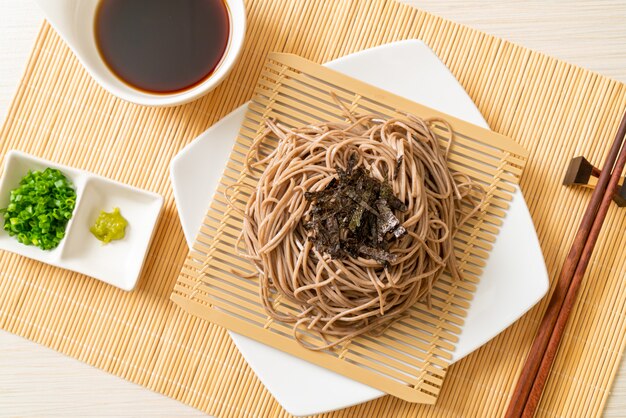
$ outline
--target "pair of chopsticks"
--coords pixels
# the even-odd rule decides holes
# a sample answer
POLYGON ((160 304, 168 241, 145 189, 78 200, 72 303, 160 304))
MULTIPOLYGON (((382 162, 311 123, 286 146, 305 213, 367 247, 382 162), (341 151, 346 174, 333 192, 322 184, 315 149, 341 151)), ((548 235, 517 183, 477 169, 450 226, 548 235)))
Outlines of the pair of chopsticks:
POLYGON ((615 139, 610 149, 589 203, 563 266, 555 289, 536 335, 514 391, 505 416, 509 418, 522 417, 533 417, 538 405, 557 351, 563 335, 566 324, 573 307, 580 286, 609 207, 618 188, 620 178, 626 163, 626 146, 623 146, 626 133, 626 114, 624 114, 615 139))

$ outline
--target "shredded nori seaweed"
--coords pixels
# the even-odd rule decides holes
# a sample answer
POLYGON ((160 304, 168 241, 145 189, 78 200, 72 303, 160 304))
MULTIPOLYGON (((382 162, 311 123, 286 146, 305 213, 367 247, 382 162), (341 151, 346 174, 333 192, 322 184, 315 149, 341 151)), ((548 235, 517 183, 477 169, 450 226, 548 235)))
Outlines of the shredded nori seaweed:
MULTIPOLYGON (((389 252, 389 247, 392 242, 399 239, 407 233, 394 211, 403 212, 407 210, 407 205, 395 196, 390 185, 373 177, 362 167, 355 167, 356 159, 351 157, 347 169, 336 168, 337 176, 321 191, 307 192, 304 197, 312 203, 305 226, 309 234, 309 238, 319 252, 328 254, 335 259, 340 259, 361 257, 375 260, 386 267, 397 259, 396 255, 389 252)), ((399 158, 398 165, 403 162, 399 158)))

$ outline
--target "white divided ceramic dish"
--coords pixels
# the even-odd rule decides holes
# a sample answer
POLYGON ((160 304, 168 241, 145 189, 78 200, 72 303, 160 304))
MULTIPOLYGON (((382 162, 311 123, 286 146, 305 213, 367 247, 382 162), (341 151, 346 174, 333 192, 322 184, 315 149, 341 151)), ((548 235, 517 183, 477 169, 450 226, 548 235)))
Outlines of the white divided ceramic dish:
MULTIPOLYGON (((455 350, 452 354, 452 361, 456 362, 493 338, 525 313, 544 296, 548 288, 548 276, 534 226, 521 192, 518 187, 478 286, 455 350)), ((426 45, 419 41, 409 40, 385 45, 350 55, 325 64, 331 68, 391 92, 486 128, 487 124, 470 98, 446 67, 426 45)), ((382 396, 382 392, 232 332, 233 340, 249 364, 264 384, 281 405, 293 415, 309 415, 346 407, 382 396)), ((171 173, 175 197, 186 239, 191 246, 220 179, 246 111, 245 104, 231 113, 202 134, 177 155, 172 162, 171 173)))
POLYGON ((90 276, 127 291, 132 290, 137 283, 155 228, 164 201, 160 195, 139 189, 92 174, 88 172, 64 166, 16 151, 10 151, 5 157, 4 171, 0 183, 0 207, 6 207, 9 201, 10 191, 16 188, 23 177, 31 170, 41 171, 48 167, 60 170, 74 185, 77 197, 73 215, 66 228, 66 236, 55 249, 48 251, 41 250, 37 247, 24 245, 0 228, 0 249, 10 251, 42 262, 90 276), (120 208, 120 212, 128 222, 124 238, 105 245, 95 238, 89 230, 102 210, 109 212, 116 207, 120 208))

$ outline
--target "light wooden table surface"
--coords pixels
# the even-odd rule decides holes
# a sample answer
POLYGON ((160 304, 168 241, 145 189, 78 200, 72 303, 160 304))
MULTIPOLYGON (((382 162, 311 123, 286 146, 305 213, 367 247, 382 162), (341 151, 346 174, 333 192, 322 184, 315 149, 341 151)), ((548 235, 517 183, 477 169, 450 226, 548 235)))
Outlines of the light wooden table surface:
MULTIPOLYGON (((421 8, 570 62, 626 82, 626 0, 516 0, 512 1, 480 0, 403 0, 421 8)), ((0 416, 127 416, 131 417, 152 416, 168 416, 187 417, 204 415, 197 410, 69 358, 4 331, 0 331, 0 416)), ((43 16, 31 0, 0 0, 0 120, 4 120, 43 16)), ((605 417, 626 417, 626 362, 623 361, 605 412, 605 417)))

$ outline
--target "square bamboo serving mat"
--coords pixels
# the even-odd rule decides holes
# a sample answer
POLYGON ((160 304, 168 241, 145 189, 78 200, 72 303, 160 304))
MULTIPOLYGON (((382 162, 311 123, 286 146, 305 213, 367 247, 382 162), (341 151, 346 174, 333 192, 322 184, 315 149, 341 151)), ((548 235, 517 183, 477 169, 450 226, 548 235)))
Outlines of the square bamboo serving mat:
MULTIPOLYGON (((126 103, 109 95, 92 80, 48 24, 42 28, 21 83, 0 134, 0 155, 18 149, 163 194, 166 203, 137 289, 129 294, 94 280, 7 253, 0 253, 0 327, 220 417, 280 417, 287 416, 248 367, 223 329, 179 310, 169 298, 188 251, 175 209, 168 169, 171 158, 186 144, 226 114, 250 99, 269 51, 290 52, 320 63, 372 46, 408 38, 422 39, 435 51, 467 91, 495 132, 514 138, 530 153, 520 184, 532 215, 551 278, 557 274, 589 198, 588 191, 563 187, 560 183, 570 157, 583 154, 598 165, 625 109, 626 91, 624 84, 393 1, 345 0, 249 0, 246 4, 248 19, 247 37, 239 63, 220 87, 198 101, 175 108, 147 108, 126 103)), ((611 207, 540 406, 540 416, 599 417, 626 342, 626 221, 623 210, 611 207)), ((449 368, 436 405, 417 405, 389 396, 327 416, 360 417, 389 416, 397 417, 450 416, 485 417, 502 415, 545 306, 545 300, 515 324, 479 350, 449 368)))
MULTIPOLYGON (((436 401, 466 314, 481 273, 526 161, 527 152, 511 139, 412 102, 294 55, 271 53, 267 59, 221 181, 173 292, 172 299, 187 311, 229 329, 408 401, 432 404, 436 401), (248 171, 244 165, 251 146, 266 127, 265 120, 271 119, 293 129, 314 123, 346 121, 337 101, 354 115, 375 114, 389 119, 411 114, 427 119, 444 119, 449 123, 455 137, 450 145, 446 127, 434 125, 443 149, 449 147, 448 164, 452 170, 463 173, 484 187, 485 195, 481 210, 470 223, 459 230, 455 239, 455 253, 464 279, 454 281, 447 272, 434 284, 430 307, 423 301, 411 308, 408 317, 394 323, 380 337, 362 336, 332 350, 317 352, 305 349, 293 338, 292 325, 273 320, 265 311, 259 296, 258 279, 246 278, 256 273, 256 266, 238 253, 245 252, 245 246, 235 247, 243 225, 243 213, 250 198, 250 187, 255 187, 267 164, 248 171)), ((274 301, 274 309, 281 314, 298 311, 297 306, 278 296, 274 301)), ((261 146, 267 154, 278 145, 276 136, 263 139, 261 146)), ((317 345, 325 343, 320 337, 309 335, 307 343, 317 345)))

